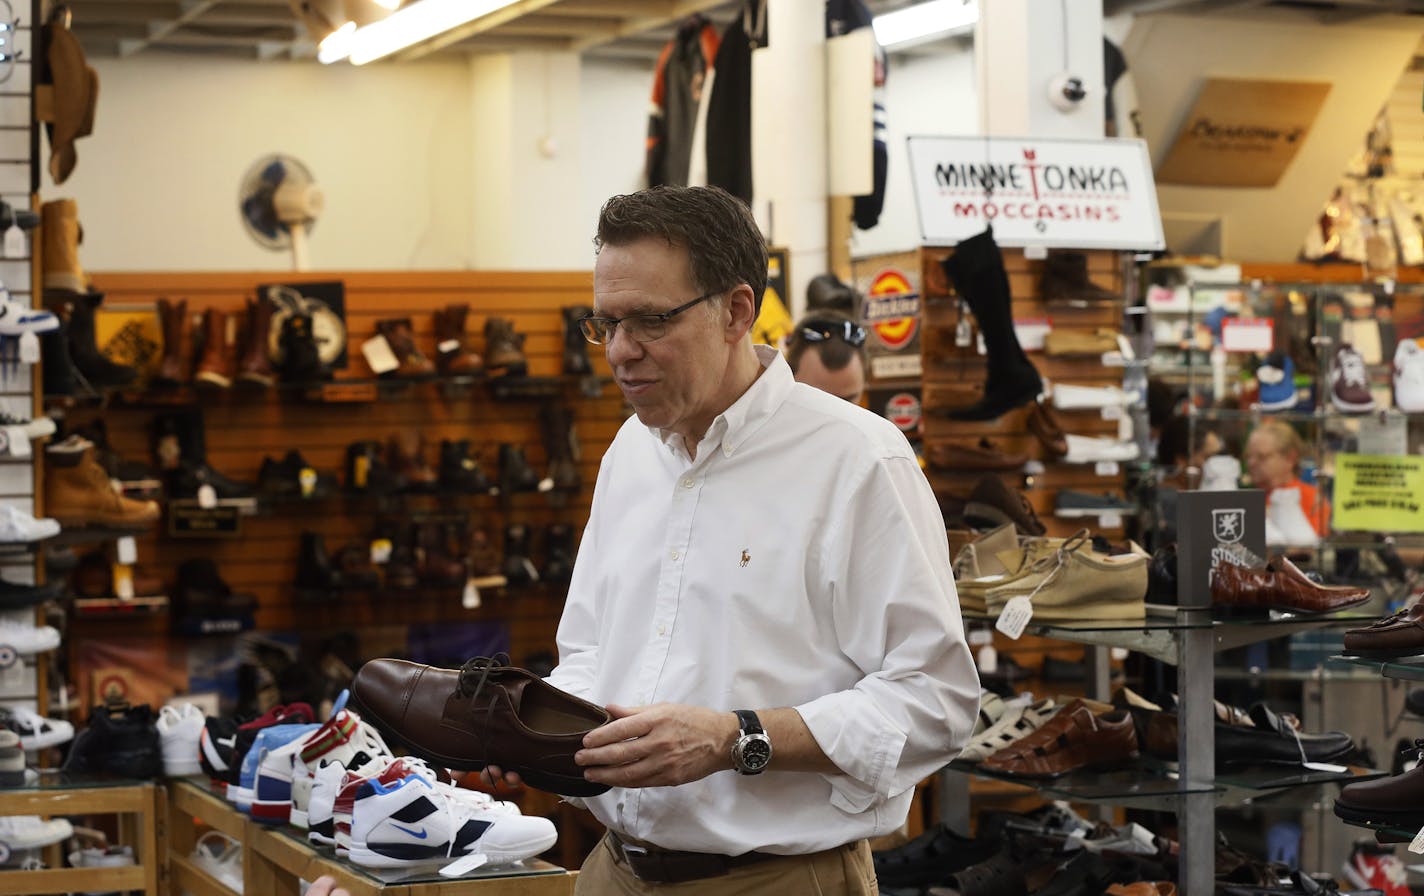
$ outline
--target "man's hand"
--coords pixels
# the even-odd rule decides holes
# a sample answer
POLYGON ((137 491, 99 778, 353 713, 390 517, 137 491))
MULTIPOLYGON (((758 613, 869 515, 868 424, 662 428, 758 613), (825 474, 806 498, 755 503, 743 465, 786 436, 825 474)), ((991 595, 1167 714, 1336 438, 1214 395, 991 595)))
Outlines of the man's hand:
POLYGON ((614 720, 588 733, 583 740, 583 748, 575 754, 575 761, 585 768, 585 780, 620 787, 672 786, 699 780, 713 773, 731 768, 730 747, 739 732, 735 714, 693 706, 661 703, 643 707, 624 707, 610 704, 607 708, 614 720))
POLYGON ((306 892, 306 896, 350 896, 349 892, 345 889, 337 886, 334 877, 324 875, 313 881, 306 892))

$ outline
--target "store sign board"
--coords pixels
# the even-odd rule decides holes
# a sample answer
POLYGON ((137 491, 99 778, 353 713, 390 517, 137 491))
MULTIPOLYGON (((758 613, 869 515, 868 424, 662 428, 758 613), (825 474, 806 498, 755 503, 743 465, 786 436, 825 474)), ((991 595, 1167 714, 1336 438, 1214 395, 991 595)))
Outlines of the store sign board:
POLYGON ((924 245, 954 245, 992 225, 996 242, 1002 246, 1160 250, 1166 247, 1146 143, 1137 139, 1072 140, 1062 139, 911 136, 907 138, 913 186, 924 245))
POLYGON ((1424 532, 1424 456, 1386 456, 1355 454, 1337 454, 1335 458, 1335 482, 1332 524, 1336 530, 1374 532, 1424 532))
POLYGON ((1211 605, 1210 587, 1213 568, 1220 563, 1231 562, 1247 565, 1266 556, 1265 533, 1265 493, 1257 488, 1225 491, 1190 491, 1179 493, 1177 515, 1178 549, 1177 567, 1179 607, 1203 608, 1211 605))
POLYGON ((868 330, 867 351, 869 363, 869 379, 873 381, 919 379, 922 370, 920 352, 921 320, 921 293, 918 273, 908 266, 889 264, 873 268, 870 276, 857 279, 856 287, 863 295, 862 320, 868 330))
POLYGON ((1156 175, 1159 182, 1167 184, 1237 187, 1272 187, 1278 182, 1302 146, 1332 86, 1325 82, 1210 78, 1205 81, 1195 103, 1156 175))

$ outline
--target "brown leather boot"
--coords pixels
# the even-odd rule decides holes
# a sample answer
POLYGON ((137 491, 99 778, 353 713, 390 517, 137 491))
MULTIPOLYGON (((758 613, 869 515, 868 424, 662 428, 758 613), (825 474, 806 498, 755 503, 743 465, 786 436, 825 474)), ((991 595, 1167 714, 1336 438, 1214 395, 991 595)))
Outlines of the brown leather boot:
POLYGON ((483 361, 479 355, 467 347, 465 335, 469 306, 464 303, 456 303, 436 312, 434 317, 437 346, 437 362, 440 374, 450 376, 468 376, 477 375, 483 371, 483 361))
POLYGON ((204 349, 195 377, 195 381, 225 388, 231 387, 236 366, 235 347, 231 338, 228 313, 210 307, 203 314, 204 349))
POLYGON ((435 375, 435 366, 417 347, 409 318, 401 318, 377 321, 377 330, 385 339, 400 364, 398 368, 388 373, 398 378, 425 378, 435 375))
POLYGON ((123 497, 114 490, 108 474, 95 458, 92 447, 69 458, 53 452, 46 452, 44 506, 48 515, 58 520, 64 528, 94 525, 124 529, 144 529, 158 521, 160 514, 159 505, 153 501, 139 501, 123 497))
POLYGON ((193 345, 192 322, 187 310, 187 300, 183 299, 174 302, 161 298, 157 302, 163 336, 163 355, 158 372, 153 381, 154 386, 172 388, 186 384, 191 380, 193 345))
POLYGON ((497 317, 491 317, 486 320, 484 331, 486 339, 485 362, 488 370, 511 376, 521 376, 527 374, 527 361, 522 349, 525 339, 525 335, 515 332, 512 321, 497 317))
POLYGON ((448 532, 439 524, 425 523, 415 525, 414 537, 416 552, 418 577, 423 584, 450 587, 461 585, 467 578, 465 564, 450 554, 448 532))
POLYGON ((264 299, 248 298, 246 302, 246 327, 243 346, 238 367, 237 381, 270 388, 275 382, 275 373, 271 363, 268 348, 269 332, 273 309, 272 304, 264 299))
POLYGON ((427 493, 435 490, 438 479, 437 471, 426 462, 425 455, 425 438, 417 432, 403 429, 399 434, 391 437, 388 443, 387 456, 388 465, 401 484, 399 490, 405 492, 427 493))
POLYGON ((42 250, 43 269, 42 282, 44 290, 56 290, 72 293, 81 293, 87 291, 87 279, 78 260, 78 247, 83 238, 77 215, 77 203, 72 199, 61 199, 43 203, 41 210, 42 250))

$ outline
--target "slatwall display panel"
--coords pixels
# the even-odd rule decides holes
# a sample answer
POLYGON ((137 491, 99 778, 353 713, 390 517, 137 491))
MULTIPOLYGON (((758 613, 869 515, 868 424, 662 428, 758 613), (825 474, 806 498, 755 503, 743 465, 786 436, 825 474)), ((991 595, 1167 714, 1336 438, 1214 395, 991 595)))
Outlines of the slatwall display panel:
MULTIPOLYGON (((320 531, 332 555, 347 543, 370 538, 380 516, 380 506, 366 499, 336 499, 286 506, 245 520, 238 539, 176 539, 156 532, 139 539, 137 567, 171 584, 174 571, 184 559, 210 556, 233 589, 257 595, 259 630, 296 631, 316 639, 337 630, 422 623, 503 620, 510 625, 512 654, 517 662, 537 651, 550 651, 563 597, 555 586, 485 590, 478 610, 462 608, 459 589, 422 590, 320 602, 301 601, 293 587, 301 532, 320 531)), ((563 344, 561 306, 591 303, 590 273, 364 273, 94 274, 96 288, 106 293, 105 309, 149 310, 159 297, 186 298, 195 320, 208 307, 237 312, 258 284, 342 280, 345 286, 349 365, 335 379, 371 379, 359 345, 375 334, 378 319, 409 317, 420 350, 434 358, 433 311, 455 302, 470 304, 466 344, 484 355, 483 326, 489 316, 507 317, 524 335, 530 376, 556 376, 560 373, 563 344)), ((385 440, 403 427, 420 431, 426 440, 425 458, 435 466, 441 438, 472 440, 487 475, 497 477, 499 443, 521 444, 531 465, 542 476, 548 465, 538 426, 538 403, 495 400, 478 384, 465 395, 447 398, 440 383, 412 383, 387 400, 348 404, 305 401, 298 390, 195 392, 204 416, 208 462, 226 476, 253 481, 265 456, 277 459, 297 447, 313 468, 342 476, 346 445, 361 439, 385 440)), ((526 523, 535 530, 534 562, 544 565, 543 529, 553 522, 568 523, 583 531, 599 460, 626 416, 620 393, 605 379, 600 398, 583 397, 574 378, 564 378, 564 403, 574 410, 583 488, 559 507, 543 494, 517 494, 507 504, 492 496, 412 496, 406 500, 413 511, 452 510, 468 514, 472 524, 486 526, 500 548, 505 523, 526 523)), ((69 413, 75 424, 100 414, 121 457, 155 464, 150 433, 154 417, 169 411, 151 394, 100 409, 75 407, 69 413)), ((162 619, 123 626, 83 624, 81 632, 164 639, 162 619)), ((596 375, 609 374, 600 350, 590 347, 596 375)))

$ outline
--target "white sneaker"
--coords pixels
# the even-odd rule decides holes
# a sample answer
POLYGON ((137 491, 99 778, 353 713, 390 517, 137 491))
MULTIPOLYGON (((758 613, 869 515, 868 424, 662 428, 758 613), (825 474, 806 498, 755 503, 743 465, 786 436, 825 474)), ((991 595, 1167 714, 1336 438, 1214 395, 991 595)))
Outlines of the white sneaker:
POLYGON ((0 505, 0 543, 26 543, 38 541, 58 535, 61 529, 60 525, 56 520, 49 518, 36 518, 10 504, 0 505))
POLYGON ((50 311, 31 308, 20 302, 6 300, 0 302, 0 334, 13 336, 28 333, 38 334, 53 331, 59 327, 59 318, 50 311))
POLYGON ((1089 409, 1099 409, 1112 406, 1124 406, 1131 403, 1133 397, 1116 386, 1093 387, 1060 383, 1054 383, 1052 391, 1052 398, 1055 408, 1062 410, 1089 409))
POLYGON ((37 848, 59 843, 73 836, 73 828, 70 822, 65 819, 43 820, 38 816, 28 815, 26 816, 8 816, 0 817, 0 846, 4 846, 7 854, 16 850, 37 848))
POLYGON ((1207 458, 1202 467, 1202 480, 1199 486, 1200 491, 1223 491, 1236 490, 1242 473, 1241 461, 1232 455, 1218 454, 1207 458))
POLYGON ((338 761, 345 765, 359 753, 371 757, 393 755, 373 726, 363 721, 355 712, 345 708, 347 693, 343 692, 337 700, 331 716, 320 728, 263 758, 257 771, 254 799, 250 810, 255 820, 271 823, 290 823, 304 830, 308 825, 308 812, 316 770, 323 761, 338 761))
POLYGON ((0 724, 20 737, 20 747, 26 751, 34 751, 63 744, 73 739, 75 732, 72 724, 66 720, 45 718, 26 708, 19 706, 0 708, 0 724))
POLYGON ((47 437, 56 433, 56 424, 50 417, 45 416, 29 419, 20 418, 0 410, 0 427, 16 427, 20 429, 26 439, 33 440, 47 437))
POLYGON ((1063 461, 1070 463, 1088 463, 1114 461, 1130 461, 1139 458, 1139 447, 1135 443, 1104 437, 1094 437, 1082 436, 1069 433, 1066 437, 1068 449, 1063 461))
POLYGON ((1424 350, 1416 339, 1403 339, 1398 343, 1394 357, 1393 368, 1394 403, 1402 411, 1409 413, 1416 413, 1424 411, 1424 350))
POLYGON ((238 841, 219 831, 209 830, 198 840, 190 857, 194 863, 224 884, 227 888, 239 894, 243 894, 242 855, 243 845, 238 841))
POLYGON ((62 642, 59 630, 49 626, 39 626, 7 620, 0 620, 0 669, 12 664, 16 656, 30 656, 58 648, 62 642))
POLYGON ((180 708, 169 705, 162 706, 155 726, 160 736, 165 776, 178 777, 197 775, 202 771, 199 759, 199 743, 206 720, 204 713, 196 706, 185 702, 180 708))
POLYGON ((1276 527, 1284 545, 1292 547, 1316 547, 1319 542, 1319 537, 1302 507, 1300 490, 1296 488, 1276 488, 1269 493, 1267 503, 1267 517, 1276 527))

